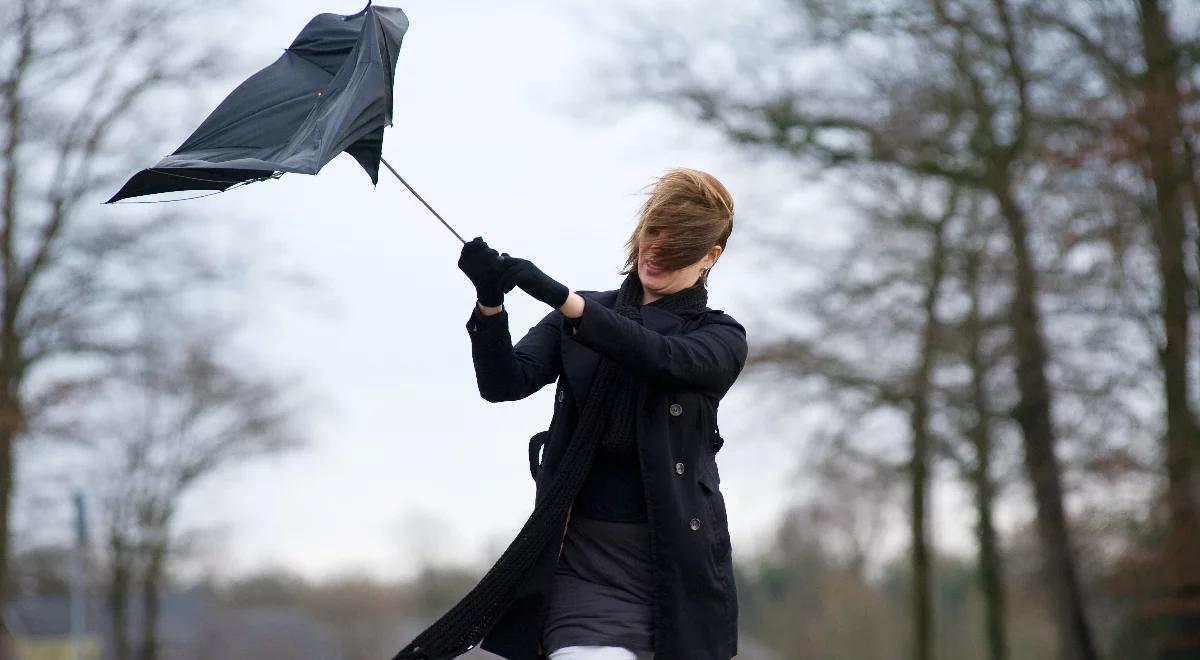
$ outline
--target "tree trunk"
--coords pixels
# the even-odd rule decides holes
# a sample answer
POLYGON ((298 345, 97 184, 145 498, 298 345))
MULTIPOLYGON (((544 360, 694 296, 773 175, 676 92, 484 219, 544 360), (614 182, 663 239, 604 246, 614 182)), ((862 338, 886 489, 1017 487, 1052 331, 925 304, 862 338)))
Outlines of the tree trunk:
POLYGON ((9 330, 6 317, 0 332, 0 610, 7 605, 7 593, 3 586, 7 583, 9 561, 11 549, 10 529, 11 509, 15 476, 15 443, 24 427, 23 411, 20 399, 21 379, 20 354, 20 343, 9 330))
POLYGON ((980 317, 980 292, 978 286, 978 254, 969 254, 965 266, 965 285, 971 297, 971 304, 965 324, 969 365, 971 369, 970 402, 976 416, 969 433, 976 460, 971 476, 977 510, 978 574, 984 609, 984 624, 988 660, 1008 660, 1003 563, 995 530, 993 508, 995 497, 995 489, 990 474, 990 463, 992 447, 989 400, 985 380, 987 367, 982 348, 982 323, 980 317))
MULTIPOLYGON (((1188 185, 1194 223, 1197 228, 1195 235, 1194 251, 1196 272, 1200 272, 1200 165, 1196 158, 1196 149, 1189 135, 1185 135, 1183 145, 1185 152, 1185 166, 1186 174, 1189 178, 1188 185)), ((1193 460, 1193 480, 1200 479, 1200 464, 1200 438, 1197 438, 1193 460)), ((1200 487, 1194 494, 1193 501, 1200 501, 1200 487)), ((1200 282, 1194 282, 1197 294, 1200 294, 1200 282)))
POLYGON ((1159 354, 1164 376, 1164 393, 1167 406, 1167 445, 1169 490, 1173 526, 1194 533, 1197 514, 1190 484, 1192 453, 1197 434, 1196 421, 1190 407, 1188 383, 1190 315, 1187 300, 1192 286, 1185 266, 1185 245, 1189 238, 1184 194, 1191 178, 1183 160, 1184 137, 1181 120, 1182 101, 1178 86, 1177 50, 1157 0, 1141 0, 1141 30, 1146 62, 1146 75, 1142 77, 1142 123, 1146 137, 1146 165, 1155 190, 1157 217, 1154 226, 1161 284, 1161 310, 1165 343, 1159 354))
POLYGON ((7 582, 11 543, 10 517, 15 477, 15 443, 24 427, 23 411, 20 399, 21 379, 20 354, 20 344, 12 333, 7 330, 7 317, 0 331, 0 611, 6 606, 8 594, 4 588, 7 582))
POLYGON ((933 611, 930 558, 927 527, 929 491, 930 443, 928 424, 930 401, 930 379, 937 339, 937 325, 936 308, 944 270, 944 220, 935 224, 928 281, 923 308, 926 323, 922 334, 919 361, 913 377, 912 411, 910 420, 913 444, 911 462, 911 528, 913 585, 912 594, 913 620, 913 660, 931 660, 934 656, 932 642, 933 611))
MULTIPOLYGON (((23 428, 23 412, 18 396, 20 388, 19 380, 7 378, 0 374, 0 526, 0 597, 0 611, 6 606, 8 595, 5 588, 8 578, 8 568, 11 549, 11 542, 9 525, 13 495, 15 460, 15 443, 23 428)), ((0 372, 7 371, 7 361, 0 356, 0 372)), ((0 638, 9 633, 5 625, 0 621, 0 638)))
POLYGON ((14 475, 14 444, 22 426, 19 390, 21 367, 19 352, 20 343, 15 331, 17 314, 18 263, 15 257, 16 225, 19 211, 20 167, 18 161, 22 140, 21 125, 24 119, 23 80, 33 53, 33 10, 29 2, 23 2, 17 18, 18 39, 15 58, 10 71, 5 72, 6 82, 3 86, 6 126, 4 147, 0 155, 4 170, 3 189, 0 193, 0 274, 3 278, 0 306, 0 426, 0 612, 7 604, 6 588, 8 581, 10 517, 14 475))
POLYGON ((1198 427, 1191 408, 1188 384, 1190 323, 1188 300, 1194 289, 1185 264, 1188 229, 1185 194, 1191 177, 1185 166, 1184 135, 1181 118, 1183 101, 1179 89, 1178 52, 1169 28, 1169 20, 1158 0, 1140 0, 1140 29, 1147 73, 1141 77, 1142 106, 1140 119, 1145 132, 1146 167, 1155 189, 1156 215, 1154 226, 1160 281, 1160 310, 1165 342, 1159 352, 1166 406, 1166 451, 1170 524, 1164 564, 1169 597, 1180 604, 1166 609, 1164 625, 1168 636, 1158 644, 1160 658, 1196 657, 1200 650, 1200 641, 1192 627, 1200 625, 1200 607, 1186 605, 1188 598, 1200 596, 1200 526, 1193 482, 1198 427))
MULTIPOLYGON (((0 423, 0 526, 0 585, 0 610, 3 610, 7 602, 8 564, 10 544, 9 520, 12 497, 14 440, 16 434, 0 423)), ((0 645, 2 645, 9 632, 2 616, 0 619, 0 645)))
POLYGON ((142 588, 143 612, 139 660, 157 660, 159 651, 158 624, 160 609, 159 591, 166 551, 164 544, 156 542, 150 551, 143 577, 142 588))
POLYGON ((979 548, 978 567, 981 591, 984 602, 984 620, 989 660, 1006 660, 1008 654, 1005 618, 1006 613, 1003 574, 1003 562, 994 525, 993 507, 995 498, 994 486, 990 476, 990 462, 991 442, 990 433, 985 421, 975 427, 973 442, 975 446, 977 462, 973 477, 978 518, 977 527, 977 540, 979 548))
POLYGON ((911 554, 912 584, 912 623, 913 640, 912 657, 916 660, 932 660, 932 630, 931 577, 927 525, 927 509, 929 493, 928 474, 929 470, 928 435, 925 426, 927 407, 916 400, 921 397, 915 397, 912 418, 913 442, 911 464, 911 513, 910 528, 912 548, 911 554))
POLYGON ((131 649, 128 637, 128 608, 131 571, 129 552, 120 543, 110 542, 111 559, 110 580, 107 597, 112 627, 114 660, 131 660, 131 649))
POLYGON ((1025 468, 1033 487, 1038 531, 1044 562, 1043 568, 1059 633, 1060 657, 1064 660, 1097 660, 1097 654, 1085 611, 1064 509, 1060 467, 1056 452, 1056 436, 1052 422, 1052 397, 1047 375, 1048 356, 1036 302, 1037 274, 1029 249, 1028 225, 1024 213, 1012 195, 1010 182, 1002 177, 992 190, 1009 234, 1014 257, 1014 289, 1009 318, 1017 361, 1018 402, 1010 413, 1022 430, 1025 468))

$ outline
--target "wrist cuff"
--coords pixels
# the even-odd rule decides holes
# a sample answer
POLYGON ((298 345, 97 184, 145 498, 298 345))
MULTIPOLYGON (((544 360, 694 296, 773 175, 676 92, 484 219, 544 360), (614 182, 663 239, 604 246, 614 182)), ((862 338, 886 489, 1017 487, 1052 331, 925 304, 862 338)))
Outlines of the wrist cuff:
POLYGON ((503 303, 504 295, 502 292, 481 291, 477 290, 477 302, 485 306, 492 307, 498 307, 503 303))

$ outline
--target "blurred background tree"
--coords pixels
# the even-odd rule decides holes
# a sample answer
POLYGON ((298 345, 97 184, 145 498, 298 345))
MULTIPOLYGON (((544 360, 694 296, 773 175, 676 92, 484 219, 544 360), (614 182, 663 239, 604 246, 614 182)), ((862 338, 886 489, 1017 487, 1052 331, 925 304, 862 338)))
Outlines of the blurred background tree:
MULTIPOLYGON (((164 103, 155 94, 185 89, 214 75, 216 56, 206 47, 196 51, 169 37, 187 14, 154 2, 115 2, 99 13, 91 2, 20 0, 0 7, 0 135, 0 269, 3 291, 0 330, 0 528, 8 530, 12 497, 14 444, 48 407, 70 405, 70 396, 93 381, 89 374, 47 379, 40 376, 59 358, 104 357, 128 348, 120 329, 124 298, 145 282, 130 281, 128 275, 154 256, 145 250, 179 222, 167 213, 131 224, 97 213, 92 205, 145 157, 149 142, 138 139, 165 127, 149 102, 164 103)), ((0 536, 0 575, 6 571, 8 531, 0 536)))
MULTIPOLYGON (((93 2, 21 0, 0 6, 0 286, 0 573, 7 577, 16 447, 24 439, 91 452, 90 468, 104 467, 99 479, 115 658, 132 659, 127 604, 134 591, 140 596, 138 659, 158 658, 157 607, 163 573, 178 540, 171 531, 177 504, 194 482, 235 459, 284 446, 289 413, 283 388, 252 372, 249 364, 229 364, 225 337, 196 335, 197 315, 215 329, 212 311, 188 306, 197 292, 217 290, 248 275, 230 256, 213 253, 194 229, 195 219, 181 206, 161 206, 148 213, 114 214, 99 205, 138 165, 151 161, 152 149, 174 125, 172 109, 219 76, 222 48, 185 38, 196 10, 134 0, 106 3, 101 12, 93 2)), ((6 602, 11 579, 0 579, 0 602, 6 602)))
POLYGON ((301 439, 295 428, 298 417, 285 386, 254 374, 244 361, 230 359, 226 329, 206 329, 191 319, 173 321, 160 307, 145 318, 133 349, 114 365, 84 409, 74 415, 85 420, 89 429, 86 458, 97 481, 91 491, 98 493, 104 561, 107 565, 107 597, 116 660, 156 660, 160 657, 159 626, 160 600, 172 558, 188 551, 175 522, 182 501, 198 483, 229 466, 296 446, 301 439), (137 644, 132 643, 130 609, 135 602, 140 613, 136 626, 137 644))

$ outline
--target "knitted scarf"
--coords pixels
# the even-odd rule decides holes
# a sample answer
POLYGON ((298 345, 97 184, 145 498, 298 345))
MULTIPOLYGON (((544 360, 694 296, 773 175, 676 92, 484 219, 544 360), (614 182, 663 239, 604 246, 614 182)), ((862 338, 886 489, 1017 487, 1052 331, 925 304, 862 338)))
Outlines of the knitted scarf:
MULTIPOLYGON (((570 506, 588 474, 598 447, 617 452, 631 451, 635 446, 637 380, 633 373, 602 355, 597 364, 586 400, 556 474, 515 539, 479 582, 467 595, 399 652, 392 660, 447 660, 465 653, 479 643, 509 604, 515 589, 529 578, 547 544, 560 542, 570 506)), ((665 296, 648 304, 674 313, 703 312, 707 303, 707 290, 699 284, 665 296)), ((640 306, 643 290, 636 272, 628 275, 619 289, 614 309, 616 313, 641 323, 640 306)))

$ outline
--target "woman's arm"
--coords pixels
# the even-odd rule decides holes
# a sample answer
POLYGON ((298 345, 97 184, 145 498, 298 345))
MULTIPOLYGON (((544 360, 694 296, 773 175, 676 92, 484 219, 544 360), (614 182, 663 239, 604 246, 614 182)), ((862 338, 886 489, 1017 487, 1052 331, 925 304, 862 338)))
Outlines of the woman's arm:
POLYGON ((558 372, 562 317, 554 311, 528 332, 517 345, 513 346, 509 332, 507 315, 503 309, 503 294, 498 279, 504 259, 479 236, 463 245, 457 265, 468 276, 476 290, 477 301, 466 327, 472 343, 472 355, 479 392, 484 399, 494 402, 520 399, 528 396, 556 378, 558 372))
POLYGON ((548 276, 527 259, 508 257, 500 278, 500 290, 506 292, 516 285, 533 297, 555 308, 555 313, 570 320, 569 325, 574 327, 571 337, 589 348, 650 379, 708 391, 716 396, 723 396, 743 369, 748 351, 744 328, 730 317, 718 313, 712 322, 684 335, 663 335, 598 304, 587 305, 583 298, 548 276))
POLYGON ((563 313, 563 315, 569 319, 577 319, 582 315, 585 304, 585 299, 577 293, 571 292, 568 296, 566 301, 559 307, 559 311, 563 313))
POLYGON ((581 296, 572 292, 558 311, 570 320, 568 325, 574 328, 572 338, 595 351, 650 379, 688 387, 708 390, 719 398, 730 388, 744 366, 748 350, 744 327, 726 315, 691 332, 681 335, 663 335, 615 312, 600 304, 586 304, 581 296))
POLYGON ((547 384, 555 381, 559 373, 562 314, 557 311, 550 312, 514 346, 510 336, 507 312, 500 306, 489 308, 477 303, 466 326, 472 343, 472 356, 480 395, 487 401, 496 402, 523 399, 547 384))

